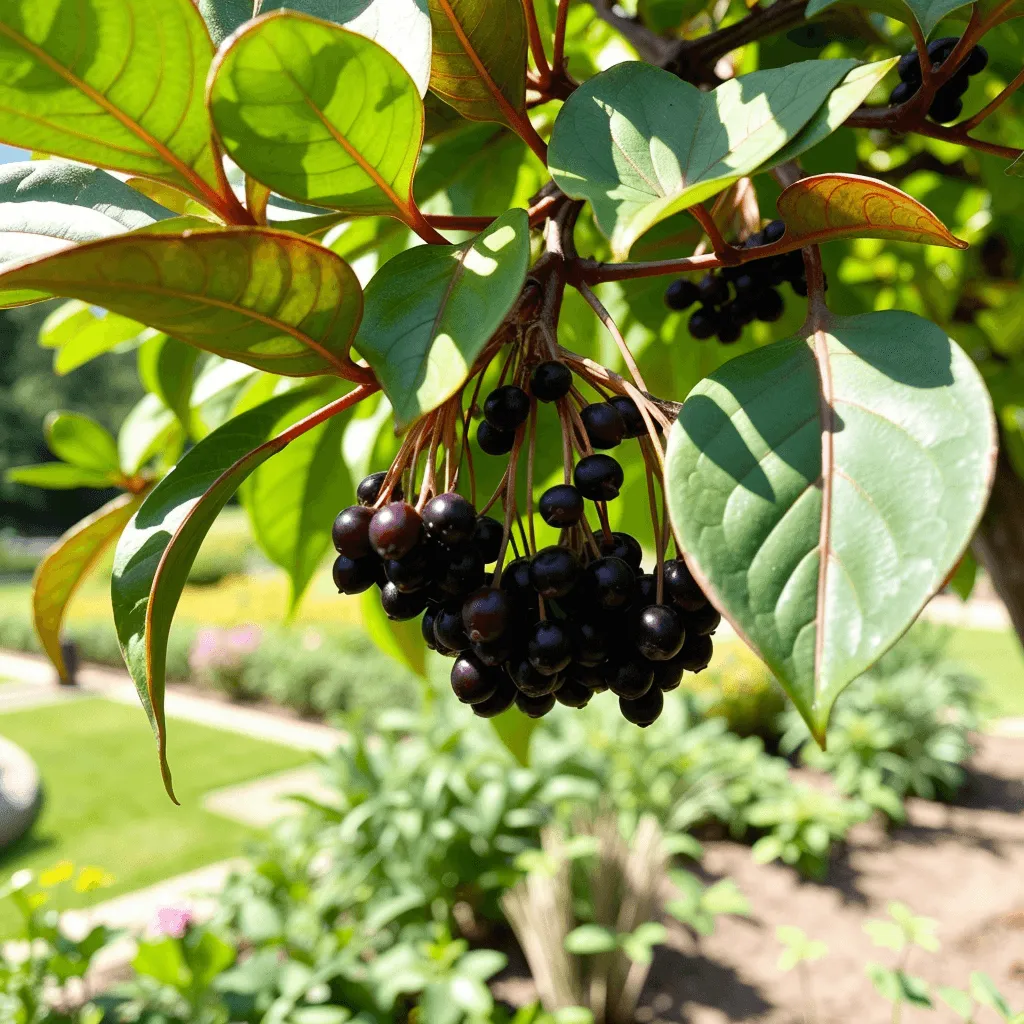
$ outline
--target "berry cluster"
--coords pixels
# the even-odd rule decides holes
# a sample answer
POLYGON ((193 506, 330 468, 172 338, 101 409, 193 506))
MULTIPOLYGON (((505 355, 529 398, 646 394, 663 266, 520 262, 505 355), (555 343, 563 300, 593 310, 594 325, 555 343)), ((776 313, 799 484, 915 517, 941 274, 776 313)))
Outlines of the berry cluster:
MULTIPOLYGON (((540 497, 537 511, 545 523, 560 530, 559 543, 532 552, 520 522, 524 553, 520 555, 511 531, 511 511, 504 522, 479 513, 467 498, 449 489, 415 505, 405 502, 395 473, 374 473, 357 488, 358 504, 342 510, 334 522, 334 580, 341 593, 356 594, 378 585, 382 607, 393 620, 421 618, 422 635, 427 647, 454 659, 450 681, 457 698, 481 717, 493 717, 515 704, 527 715, 540 718, 557 703, 583 708, 595 693, 612 690, 626 719, 645 727, 660 715, 664 692, 678 686, 684 671, 701 672, 709 663, 720 617, 680 559, 660 560, 654 573, 643 573, 641 545, 633 536, 608 530, 606 503, 617 498, 625 478, 620 463, 604 452, 627 439, 650 435, 644 416, 633 398, 619 395, 574 409, 574 441, 582 454, 564 483, 549 487, 540 497), (595 502, 603 528, 594 534, 586 521, 586 501, 595 502), (510 544, 516 557, 503 564, 510 544)), ((537 403, 555 402, 568 417, 568 403, 578 397, 568 366, 548 359, 519 374, 524 386, 503 383, 486 396, 476 439, 487 454, 502 455, 513 449, 537 403)))
MULTIPOLYGON (((727 267, 709 273, 696 284, 684 279, 675 280, 665 292, 665 302, 671 310, 684 311, 699 302, 700 306, 689 318, 688 329, 692 337, 703 340, 716 336, 722 344, 732 344, 740 338, 743 327, 755 320, 775 323, 784 312, 784 301, 779 286, 788 281, 796 295, 807 296, 807 285, 802 257, 798 251, 727 267)), ((776 219, 744 240, 743 248, 751 249, 778 242, 785 234, 785 224, 776 219)))
MULTIPOLYGON (((979 45, 974 47, 952 76, 936 92, 928 111, 928 117, 940 124, 952 123, 960 117, 963 108, 962 97, 969 87, 969 79, 983 70, 988 62, 988 52, 979 45)), ((902 56, 896 68, 901 82, 892 91, 889 101, 892 106, 902 105, 911 99, 920 89, 922 82, 922 70, 918 54, 916 50, 902 56)), ((951 54, 959 41, 957 37, 944 37, 931 42, 927 48, 933 71, 938 71, 951 54)))

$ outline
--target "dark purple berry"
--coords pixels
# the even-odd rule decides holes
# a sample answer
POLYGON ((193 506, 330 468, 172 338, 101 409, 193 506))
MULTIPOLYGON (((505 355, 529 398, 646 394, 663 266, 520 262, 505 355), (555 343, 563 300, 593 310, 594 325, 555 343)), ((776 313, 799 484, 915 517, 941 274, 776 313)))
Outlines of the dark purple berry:
POLYGON ((507 454, 512 450, 515 440, 515 432, 495 427, 486 420, 479 424, 477 431, 477 442, 482 451, 486 454, 496 456, 507 454))
POLYGON ((776 219, 770 222, 761 230, 765 245, 777 243, 784 235, 786 230, 784 221, 776 219))
POLYGON ((625 423, 617 408, 611 403, 601 402, 585 406, 579 413, 592 449, 599 450, 614 448, 619 444, 625 435, 625 423))
POLYGON ((533 587, 530 576, 531 561, 527 558, 521 557, 510 562, 504 569, 501 576, 501 588, 516 606, 520 607, 530 604, 536 605, 536 592, 533 587))
POLYGON ((538 671, 532 666, 527 658, 523 657, 509 662, 507 668, 508 673, 517 688, 527 696, 537 697, 555 692, 561 684, 561 678, 557 675, 547 675, 538 671))
POLYGON ((633 537, 625 532, 612 532, 610 540, 600 533, 597 537, 601 554, 621 559, 637 572, 641 568, 643 553, 640 543, 633 537))
POLYGON ((684 672, 684 666, 680 661, 682 650, 679 655, 669 661, 654 663, 654 681, 653 685, 662 691, 667 692, 678 688, 682 680, 684 672))
POLYGON ((480 554, 485 564, 490 564, 496 561, 501 551, 501 547, 504 536, 504 529, 501 523, 488 516, 479 516, 476 521, 472 537, 472 544, 480 554))
POLYGON ((638 699, 652 687, 654 675, 653 663, 645 658, 636 657, 607 663, 605 675, 609 689, 618 696, 630 699, 638 699))
POLYGON ((953 51, 959 41, 958 37, 941 37, 930 42, 927 47, 927 52, 933 63, 941 65, 953 51))
POLYGON ((371 509, 358 505, 344 508, 337 516, 332 527, 332 539, 336 550, 341 554, 357 559, 370 554, 371 550, 369 534, 370 523, 374 515, 371 509))
POLYGON ((763 322, 775 322, 782 316, 784 309, 784 303, 781 295, 773 288, 769 288, 758 293, 755 302, 755 310, 756 318, 763 322))
POLYGON ((761 284, 760 277, 755 273, 752 265, 749 269, 737 276, 734 281, 734 286, 738 294, 742 294, 756 290, 761 284))
POLYGON ((921 78, 921 68, 919 56, 916 49, 903 55, 897 64, 896 69, 901 82, 908 83, 915 82, 920 84, 921 78))
POLYGON ((641 655, 651 661, 661 662, 670 660, 681 650, 685 636, 684 626, 680 616, 673 608, 664 604, 652 604, 641 610, 633 626, 633 635, 636 646, 641 655))
MULTIPOLYGON (((472 706, 472 710, 476 716, 484 718, 493 718, 507 710, 514 704, 517 693, 515 686, 502 673, 494 695, 486 700, 472 706)), ((499 671, 491 669, 492 672, 499 671)))
POLYGON ((581 569, 578 557, 574 552, 561 546, 553 545, 543 549, 536 554, 530 564, 530 581, 534 590, 544 598, 557 598, 566 596, 575 585, 580 574, 581 569))
POLYGON ((554 402, 568 394, 572 383, 572 374, 568 367, 562 362, 552 360, 539 363, 533 370, 530 381, 530 390, 534 397, 543 402, 554 402))
POLYGON ((586 707, 593 695, 593 691, 574 679, 566 679, 554 695, 557 702, 566 706, 578 709, 586 707))
POLYGON ((567 670, 566 680, 584 687, 593 694, 603 692, 608 689, 603 669, 593 666, 585 666, 574 664, 567 670))
POLYGON ((663 709, 664 700, 662 691, 653 685, 644 695, 636 699, 627 699, 620 697, 619 704, 622 715, 630 722, 644 729, 658 719, 663 709))
POLYGON ((472 654, 462 654, 454 662, 450 675, 452 689, 461 703, 476 704, 491 698, 497 690, 503 674, 483 664, 472 654))
POLYGON ((892 90, 889 97, 889 106, 899 106, 909 101, 917 92, 920 87, 920 83, 899 82, 892 90))
POLYGON ((612 648, 612 632, 608 623, 597 619, 577 619, 570 620, 570 635, 572 640, 574 661, 580 666, 592 667, 603 664, 612 648))
POLYGON ((421 620, 421 634, 424 642, 429 649, 433 650, 437 650, 437 644, 434 631, 435 619, 437 612, 436 608, 428 607, 425 612, 421 620))
POLYGON ((961 115, 963 108, 963 102, 959 97, 944 95, 941 90, 936 95, 928 111, 928 117, 940 124, 947 124, 956 121, 961 115))
POLYGON ((481 586, 486 576, 483 560, 476 548, 471 545, 466 545, 450 552, 445 551, 440 557, 440 567, 436 574, 436 581, 441 590, 450 595, 457 596, 465 595, 481 586))
POLYGON ((700 608, 685 614, 685 625, 688 634, 705 635, 712 635, 721 623, 721 615, 709 602, 700 608))
POLYGON ((742 326, 731 317, 723 316, 719 318, 717 331, 718 341, 723 344, 731 344, 739 340, 742 332, 742 326))
POLYGON ((623 608, 629 604, 633 593, 635 578, 634 570, 624 560, 611 556, 598 559, 588 565, 585 571, 586 579, 585 585, 587 593, 601 609, 612 610, 623 608))
POLYGON ((759 231, 751 234, 743 241, 743 248, 750 249, 759 247, 764 244, 764 238, 762 233, 759 231))
POLYGON ((791 287, 796 295, 806 298, 808 294, 808 285, 805 277, 804 276, 792 278, 790 281, 791 287))
POLYGON ((518 386, 505 384, 490 393, 485 400, 483 410, 485 419, 495 427, 507 431, 514 431, 527 419, 530 408, 530 399, 526 392, 518 386))
POLYGON ((472 642, 471 650, 481 663, 493 667, 502 667, 512 655, 514 643, 512 637, 507 634, 492 641, 484 642, 472 642))
POLYGON ((422 527, 420 516, 412 505, 396 501, 385 505, 374 514, 369 525, 369 542, 380 557, 386 559, 401 559, 416 545, 420 538, 422 527))
POLYGON ((703 306, 691 315, 688 322, 688 331, 693 338, 700 340, 708 339, 716 333, 718 326, 718 316, 712 307, 703 306))
POLYGON ((438 649, 443 648, 449 651, 458 652, 468 650, 471 645, 463 624, 460 603, 450 603, 442 606, 434 612, 434 634, 438 649))
POLYGON ((358 559, 353 559, 345 555, 339 555, 334 563, 332 571, 334 582, 340 593, 348 595, 356 595, 369 589, 377 580, 378 560, 372 556, 368 556, 358 559))
POLYGON ((971 51, 964 65, 963 66, 969 76, 973 76, 979 74, 987 66, 989 59, 988 53, 984 46, 976 45, 971 51))
POLYGON ((538 719, 549 713, 556 703, 555 695, 551 693, 535 697, 530 697, 520 691, 515 698, 516 705, 524 714, 533 719, 538 719))
POLYGON ((421 544, 414 548, 401 559, 391 559, 383 562, 385 578, 397 587, 399 591, 410 593, 421 589, 432 582, 434 565, 429 548, 421 544))
POLYGON ((643 608, 651 604, 657 603, 657 577, 650 573, 637 576, 632 598, 632 605, 636 608, 643 608))
POLYGON ((572 526, 580 522, 584 513, 584 501, 582 496, 574 486, 567 484, 561 484, 553 486, 544 492, 539 501, 539 513, 544 522, 551 526, 561 528, 572 526))
POLYGON ((423 590, 410 593, 405 593, 399 590, 394 584, 389 582, 382 587, 380 599, 382 608, 390 619, 402 621, 418 617, 426 609, 428 598, 427 592, 423 590))
POLYGON ((700 296, 700 301, 706 305, 717 306, 729 300, 729 292, 727 284, 720 276, 710 273, 703 277, 697 285, 700 296))
POLYGON ((613 458, 604 454, 594 454, 583 458, 577 464, 574 471, 574 482, 576 487, 585 498, 595 501, 608 501, 617 497, 624 480, 623 467, 613 458))
POLYGON ((562 671, 570 664, 572 655, 572 646, 570 638, 561 624, 551 620, 546 620, 536 624, 531 631, 527 643, 527 653, 529 662, 534 669, 545 675, 553 675, 562 671))
POLYGON ((710 663, 713 653, 713 639, 709 636, 699 635, 691 632, 687 637, 682 649, 677 657, 677 663, 681 668, 694 673, 698 673, 704 670, 710 663))
POLYGON ((695 611, 707 604, 707 598, 682 559, 675 559, 664 562, 663 586, 665 597, 686 611, 695 611))
POLYGON ((634 399, 625 395, 614 395, 607 402, 617 409, 624 423, 623 438, 635 438, 648 434, 646 423, 634 399))
POLYGON ((674 311, 682 311, 688 308, 700 299, 700 292, 697 286, 689 280, 679 279, 670 284, 666 290, 664 296, 665 304, 674 311))
POLYGON ((960 97, 966 93, 970 85, 970 76, 965 67, 961 67, 948 79, 938 91, 936 95, 951 99, 955 97, 960 97))
MULTIPOLYGON (((357 487, 356 492, 357 501, 361 505, 370 506, 375 504, 379 496, 381 488, 387 475, 386 471, 380 471, 369 475, 362 480, 357 487)), ((392 494, 393 500, 400 501, 403 497, 403 492, 400 481, 396 481, 392 494)))
POLYGON ((463 625, 471 642, 487 642, 496 640, 506 631, 511 614, 511 606, 508 596, 498 588, 484 586, 478 589, 467 598, 462 607, 463 625))
POLYGON ((476 511, 471 503, 464 497, 456 493, 449 492, 437 495, 427 502, 421 515, 424 529, 428 537, 448 547, 455 547, 470 541, 473 536, 477 521, 476 511))

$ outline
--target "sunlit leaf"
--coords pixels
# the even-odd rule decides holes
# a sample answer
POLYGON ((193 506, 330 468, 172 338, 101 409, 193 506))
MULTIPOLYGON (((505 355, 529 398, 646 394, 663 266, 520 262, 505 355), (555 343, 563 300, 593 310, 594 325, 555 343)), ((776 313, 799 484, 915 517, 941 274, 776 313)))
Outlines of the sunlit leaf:
POLYGON ((6 472, 5 479, 10 482, 52 490, 68 490, 83 487, 88 488, 105 489, 113 486, 119 482, 119 473, 88 470, 60 462, 51 462, 42 464, 12 468, 6 472))
POLYGON ((168 468, 176 462, 184 443, 184 428, 173 411, 165 405, 156 394, 146 394, 130 411, 123 422, 118 437, 118 453, 123 473, 131 476, 138 473, 152 460, 159 457, 160 463, 168 468))
POLYGON ((383 266, 367 287, 365 315, 355 346, 373 368, 394 409, 397 426, 406 426, 460 389, 477 357, 518 298, 526 273, 529 256, 529 230, 525 210, 509 210, 476 237, 456 246, 419 246, 399 254, 383 266))
POLYGON ((399 621, 389 619, 381 606, 379 593, 372 589, 360 596, 361 621, 372 641, 381 651, 408 668, 419 677, 426 679, 426 651, 419 622, 415 620, 399 621))
POLYGON ((839 692, 898 639, 942 583, 970 540, 991 486, 995 446, 994 421, 986 388, 972 362, 941 329, 909 313, 883 312, 850 318, 830 318, 822 331, 797 336, 732 360, 693 389, 670 436, 666 477, 671 518, 690 563, 721 610, 777 676, 821 743, 832 704, 839 692))
POLYGON ((503 744, 521 765, 525 767, 529 765, 530 742, 533 733, 539 725, 539 721, 524 714, 517 708, 513 707, 490 720, 492 726, 503 744))
POLYGON ((88 244, 16 266, 0 274, 0 306, 7 300, 23 301, 26 294, 78 298, 135 319, 201 349, 283 375, 302 376, 328 372, 347 372, 348 349, 361 314, 362 294, 353 272, 342 259, 311 240, 288 232, 262 228, 239 228, 161 235, 153 227, 144 233, 132 233, 88 244))
POLYGON ((70 300, 60 306, 49 315, 40 327, 39 343, 42 347, 55 349, 54 369, 57 374, 66 374, 95 358, 110 351, 138 343, 144 328, 139 322, 77 300, 70 300))
POLYGON ((164 334, 158 334, 143 343, 138 351, 137 361, 139 377, 146 390, 157 396, 164 405, 174 413, 185 428, 189 426, 191 399, 194 376, 200 353, 197 349, 164 334))
POLYGON ((118 497, 78 523, 62 536, 46 554, 36 569, 32 590, 33 622, 44 651, 64 680, 68 676, 60 644, 61 630, 68 606, 76 589, 107 548, 118 536, 141 502, 141 497, 127 494, 118 497))
POLYGON ((117 473, 120 467, 116 442, 108 430, 89 416, 73 412, 55 411, 47 416, 44 425, 44 431, 48 447, 62 461, 81 469, 103 473, 117 473))

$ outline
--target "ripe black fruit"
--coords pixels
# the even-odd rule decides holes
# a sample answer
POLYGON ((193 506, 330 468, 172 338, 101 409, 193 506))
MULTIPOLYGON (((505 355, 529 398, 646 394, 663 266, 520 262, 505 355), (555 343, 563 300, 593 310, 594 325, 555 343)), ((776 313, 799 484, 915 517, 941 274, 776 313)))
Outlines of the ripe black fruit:
POLYGON ((622 559, 610 556, 598 559, 588 565, 585 571, 588 593, 599 607, 606 610, 613 610, 625 607, 629 603, 633 593, 635 574, 632 568, 622 559))
POLYGON ((575 679, 566 679, 554 695, 557 702, 569 707, 580 709, 588 704, 594 692, 575 679))
POLYGON ((758 293, 755 302, 756 318, 763 322, 775 322, 782 316, 784 309, 784 303, 780 294, 771 287, 758 293))
POLYGON ((728 286, 722 278, 714 274, 708 273, 697 285, 702 303, 710 305, 718 305, 727 301, 729 297, 728 286))
POLYGON ((614 448, 619 444, 625 435, 626 428, 624 420, 616 407, 610 403, 601 402, 585 406, 580 412, 580 417, 592 448, 598 450, 614 448))
POLYGON ((678 279, 670 284, 666 290, 664 296, 665 303, 671 310, 682 311, 688 308, 700 299, 701 293, 695 284, 685 279, 678 279))
POLYGON ((523 607, 529 604, 536 605, 536 592, 533 587, 530 574, 531 560, 525 556, 511 561, 504 569, 501 576, 501 588, 517 607, 523 607))
POLYGON ((427 647, 432 650, 437 650, 437 644, 434 629, 435 620, 437 609, 428 607, 424 613, 421 622, 421 635, 427 647))
POLYGON ((503 679, 502 673, 484 665, 472 654, 462 654, 455 661, 451 669, 450 678, 453 691, 460 702, 468 704, 477 704, 493 697, 503 679))
POLYGON ((603 671, 594 666, 583 666, 574 664, 567 670, 566 679, 584 687, 592 693, 600 693, 608 689, 603 671))
POLYGON ((439 648, 444 648, 450 651, 463 651, 469 649, 470 641, 465 631, 462 619, 461 605, 457 603, 448 603, 439 608, 434 614, 434 635, 439 648))
POLYGON ((464 497, 456 493, 448 492, 433 497, 423 508, 422 519, 424 529, 428 537, 448 547, 455 547, 470 541, 473 536, 477 521, 476 511, 471 503, 464 497))
POLYGON ((968 75, 973 76, 984 70, 988 63, 989 57, 987 50, 982 45, 976 45, 970 53, 964 65, 964 67, 968 75))
POLYGON ((684 626, 679 614, 668 605, 654 604, 646 607, 641 610, 634 625, 634 638, 638 652, 649 660, 660 662, 671 660, 681 650, 685 636, 684 626))
POLYGON ((399 559, 411 551, 420 538, 422 526, 420 516, 411 505, 396 501, 385 505, 374 514, 371 520, 368 533, 371 546, 383 559, 399 559))
POLYGON ((699 340, 704 340, 710 338, 716 333, 718 326, 718 316, 712 307, 703 306, 691 315, 688 322, 688 330, 692 337, 699 340))
POLYGON ((530 381, 530 391, 538 400, 546 402, 553 402, 565 396, 569 392, 572 381, 572 374, 568 367, 563 363, 553 360, 540 363, 534 368, 530 381))
POLYGON ((370 554, 371 550, 369 535, 369 527, 374 515, 371 509, 358 505, 344 508, 337 516, 332 527, 332 539, 336 550, 341 554, 357 559, 370 554))
POLYGON ((650 689, 653 683, 654 673, 653 664, 648 660, 638 657, 625 660, 620 660, 608 663, 605 673, 609 689, 618 696, 632 700, 640 697, 650 689))
POLYGON ((582 496, 574 486, 567 484, 560 484, 553 486, 544 492, 539 501, 539 512, 544 522, 553 527, 567 527, 575 525, 584 517, 584 501, 582 496))
POLYGON ((572 644, 564 626, 552 620, 547 620, 535 624, 529 635, 527 645, 528 660, 532 667, 543 675, 553 675, 563 670, 570 664, 572 655, 572 644))
POLYGON ((428 594, 423 590, 403 594, 393 583, 388 582, 381 589, 381 606, 390 619, 402 621, 411 619, 419 616, 427 606, 428 594))
POLYGON ((696 634, 691 632, 688 636, 678 656, 678 665, 684 669, 696 673, 702 671, 707 667, 711 660, 713 652, 713 639, 709 636, 696 634))
POLYGON ((944 124, 954 122, 961 115, 963 108, 962 100, 958 97, 945 94, 940 90, 936 95, 928 111, 928 116, 937 123, 944 124))
POLYGON ((542 696, 556 691, 563 682, 557 674, 547 675, 537 671, 530 663, 527 658, 523 657, 509 662, 507 668, 508 673, 517 688, 527 696, 536 697, 542 696))
POLYGON ((493 718, 509 709, 515 701, 517 692, 515 686, 506 677, 501 679, 494 694, 490 698, 472 706, 473 714, 483 718, 493 718))
POLYGON ((390 559, 383 562, 386 579, 403 592, 411 592, 419 590, 428 585, 433 579, 433 563, 430 550, 426 545, 419 544, 401 559, 390 559))
POLYGON ((636 438, 647 434, 647 427, 643 417, 636 403, 631 397, 624 395, 614 395, 609 400, 609 404, 616 408, 623 420, 624 426, 623 438, 636 438))
MULTIPOLYGON (((365 477, 356 488, 356 497, 360 505, 370 506, 376 503, 382 486, 387 475, 386 471, 379 471, 365 477)), ((400 481, 397 481, 392 491, 392 498, 398 502, 403 498, 403 492, 400 481)))
POLYGON ((570 635, 572 640, 575 662, 579 665, 590 667, 598 666, 605 661, 611 648, 611 632, 608 624, 598 619, 572 619, 570 623, 570 635))
POLYGON ((473 642, 470 649, 484 665, 501 668, 513 654, 514 638, 507 633, 493 641, 483 642, 473 642))
POLYGON ((723 344, 731 344, 739 340, 742 332, 742 327, 736 320, 731 317, 723 315, 719 317, 717 331, 718 341, 723 344))
POLYGON ((653 724, 661 714, 664 706, 664 698, 661 690, 656 687, 652 686, 641 698, 631 700, 620 697, 619 704, 622 715, 629 721, 643 728, 653 724))
POLYGON ((530 697, 520 691, 515 698, 516 707, 530 718, 539 719, 548 713, 555 705, 556 699, 554 694, 547 694, 535 697, 530 697))
POLYGON ((637 540, 629 534, 621 532, 612 532, 610 542, 601 533, 598 537, 599 547, 602 555, 615 557, 623 560, 635 570, 640 570, 643 554, 641 546, 637 540))
POLYGON ((905 83, 920 83, 921 79, 921 70, 920 61, 916 49, 901 57, 897 65, 897 73, 901 81, 905 83))
POLYGON ((564 547, 554 545, 545 548, 538 552, 531 561, 529 573, 530 582, 534 590, 545 598, 557 598, 566 596, 576 583, 581 571, 579 560, 574 552, 564 547))
POLYGON ((708 601, 700 608, 685 614, 685 623, 688 633, 700 635, 712 635, 721 623, 721 615, 708 601))
POLYGON ((511 604, 506 594, 494 587, 481 587, 468 597, 462 607, 463 625, 471 642, 487 642, 497 640, 506 630, 511 614, 511 604))
POLYGON ((777 219, 770 222, 762 229, 762 234, 765 244, 772 244, 780 240, 785 234, 785 222, 777 219))
POLYGON ((502 524, 488 516, 479 516, 476 521, 472 537, 472 543, 482 557, 485 564, 489 564, 496 561, 500 553, 504 532, 502 524))
POLYGON ((495 427, 508 431, 513 431, 528 418, 530 406, 530 398, 523 389, 515 385, 502 385, 490 393, 485 400, 483 410, 485 419, 495 427))
POLYGON ((476 548, 471 545, 465 545, 442 556, 440 568, 436 576, 437 583, 440 589, 449 595, 458 596, 467 594, 483 584, 485 576, 483 560, 476 548))
POLYGON ((584 497, 594 501, 608 501, 617 497, 624 480, 623 468, 614 458, 603 454, 594 454, 583 458, 577 464, 574 471, 574 482, 577 488, 584 497))
POLYGON ((633 593, 632 604, 635 608, 641 609, 657 602, 657 577, 650 573, 637 576, 633 593))
POLYGON ((371 555, 360 559, 353 559, 345 555, 339 555, 334 563, 332 571, 334 582, 341 594, 352 595, 362 593, 371 587, 377 580, 377 574, 378 560, 371 555))
POLYGON ((477 428, 477 442, 482 451, 487 455, 497 456, 509 453, 513 449, 515 438, 515 432, 498 428, 485 420, 477 428))
POLYGON ((680 661, 680 654, 674 658, 665 662, 654 663, 654 681, 653 685, 662 691, 667 692, 678 688, 683 678, 684 668, 680 661))
POLYGON ((665 596, 681 608, 687 611, 695 611, 707 604, 707 599, 682 559, 675 559, 664 562, 664 570, 663 584, 665 596))

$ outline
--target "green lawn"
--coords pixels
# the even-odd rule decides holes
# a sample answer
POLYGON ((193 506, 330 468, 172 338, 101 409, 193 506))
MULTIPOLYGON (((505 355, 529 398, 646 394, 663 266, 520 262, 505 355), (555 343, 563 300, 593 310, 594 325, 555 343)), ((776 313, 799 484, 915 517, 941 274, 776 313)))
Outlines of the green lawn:
MULTIPOLYGON (((146 886, 176 874, 242 853, 253 830, 202 810, 201 799, 207 791, 309 763, 308 753, 182 721, 171 720, 169 745, 176 793, 182 805, 176 808, 165 795, 160 780, 152 734, 141 710, 94 697, 0 715, 0 732, 30 753, 40 768, 46 791, 45 809, 28 837, 0 856, 0 878, 22 868, 41 869, 66 858, 77 866, 94 865, 105 869, 117 879, 113 887, 88 895, 69 898, 65 906, 85 905, 146 886)), ((10 934, 14 919, 13 908, 0 903, 0 938, 10 934)))
POLYGON ((984 682, 984 693, 992 715, 998 717, 1024 715, 1024 653, 1012 630, 998 631, 959 628, 951 631, 948 655, 961 662, 984 682))

